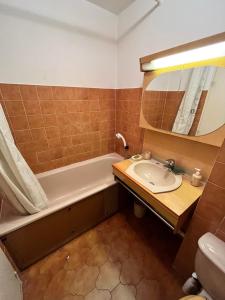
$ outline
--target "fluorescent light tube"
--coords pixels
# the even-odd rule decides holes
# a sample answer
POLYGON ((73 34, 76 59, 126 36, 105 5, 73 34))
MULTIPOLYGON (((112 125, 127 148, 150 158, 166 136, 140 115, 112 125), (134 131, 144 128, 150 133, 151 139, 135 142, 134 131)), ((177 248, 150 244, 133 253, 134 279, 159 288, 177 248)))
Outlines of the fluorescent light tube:
POLYGON ((225 56, 225 42, 221 42, 219 43, 214 44, 207 46, 201 47, 196 49, 190 50, 183 52, 163 57, 158 59, 152 60, 152 61, 148 63, 144 63, 142 66, 143 71, 150 71, 169 67, 191 63, 217 58, 225 56))

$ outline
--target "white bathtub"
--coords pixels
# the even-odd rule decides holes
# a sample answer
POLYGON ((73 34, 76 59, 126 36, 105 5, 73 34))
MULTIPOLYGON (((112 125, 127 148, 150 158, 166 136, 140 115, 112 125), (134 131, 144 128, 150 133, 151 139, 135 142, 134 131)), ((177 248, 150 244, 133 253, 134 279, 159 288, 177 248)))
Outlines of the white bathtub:
POLYGON ((77 163, 72 164, 68 166, 37 174, 37 177, 46 193, 49 203, 47 208, 33 215, 24 216, 8 215, 0 224, 0 236, 2 236, 17 229, 22 227, 50 214, 68 206, 98 192, 99 192, 115 184, 114 178, 112 174, 112 164, 123 159, 120 155, 114 153, 77 163))

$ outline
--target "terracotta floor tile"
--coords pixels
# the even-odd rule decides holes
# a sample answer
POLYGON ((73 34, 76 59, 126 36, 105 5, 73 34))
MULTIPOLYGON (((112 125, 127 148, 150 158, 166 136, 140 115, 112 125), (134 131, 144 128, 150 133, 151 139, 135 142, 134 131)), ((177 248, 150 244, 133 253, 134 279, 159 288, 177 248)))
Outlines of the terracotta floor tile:
POLYGON ((161 297, 160 296, 160 289, 159 282, 155 280, 149 280, 143 279, 137 286, 137 292, 136 299, 139 300, 150 300, 148 299, 156 300, 160 300, 165 298, 161 297))
POLYGON ((74 280, 75 276, 76 275, 74 271, 64 270, 65 269, 61 270, 54 275, 47 288, 44 295, 44 300, 61 300, 62 298, 70 293, 70 288, 74 280))
POLYGON ((120 278, 119 280, 121 268, 121 263, 119 262, 114 263, 110 262, 106 262, 103 266, 100 267, 100 273, 96 282, 96 287, 99 289, 106 289, 111 291, 112 290, 120 283, 120 278))
POLYGON ((84 300, 84 297, 83 296, 71 295, 67 295, 63 297, 62 300, 84 300))
POLYGON ((52 276, 62 269, 67 262, 66 257, 67 259, 68 253, 68 252, 61 250, 59 250, 48 256, 42 260, 41 261, 39 265, 40 270, 40 274, 51 274, 52 276))
POLYGON ((112 246, 110 252, 110 260, 113 261, 119 261, 123 262, 124 261, 129 257, 130 251, 130 246, 127 242, 123 240, 118 237, 116 237, 118 238, 111 242, 112 246))
POLYGON ((49 283, 51 279, 51 277, 46 275, 41 275, 43 276, 38 275, 34 278, 25 278, 27 279, 23 281, 24 299, 25 300, 43 300, 44 298, 45 292, 49 283))
POLYGON ((86 260, 87 265, 92 266, 100 266, 104 264, 107 261, 108 257, 109 250, 109 246, 102 244, 95 244, 93 248, 89 251, 87 257, 87 262, 86 260))
POLYGON ((135 294, 136 296, 136 290, 135 286, 129 285, 125 285, 119 284, 112 292, 112 300, 134 300, 136 299, 135 294))
POLYGON ((110 292, 105 290, 106 291, 100 290, 95 289, 89 293, 85 298, 85 300, 109 300, 111 299, 111 295, 110 292))
POLYGON ((25 300, 96 300, 106 300, 110 299, 115 300, 143 300, 147 299, 156 300, 175 300, 182 296, 182 292, 181 285, 172 268, 172 262, 175 256, 180 242, 162 223, 151 216, 147 216, 141 220, 134 217, 132 213, 128 212, 116 214, 107 220, 73 240, 24 271, 22 275, 25 300))
POLYGON ((136 258, 130 257, 122 263, 122 272, 121 270, 120 280, 122 284, 134 284, 134 285, 138 284, 143 277, 143 275, 144 265, 139 263, 140 262, 135 259, 136 258))
POLYGON ((84 266, 77 271, 74 275, 73 281, 69 288, 69 291, 73 294, 84 296, 88 294, 90 292, 95 288, 95 283, 99 273, 99 271, 98 267, 84 265, 84 266))
POLYGON ((64 264, 64 268, 68 270, 76 270, 80 268, 84 265, 87 260, 87 259, 89 256, 90 249, 86 247, 80 247, 79 249, 75 249, 69 253, 66 263, 64 264))

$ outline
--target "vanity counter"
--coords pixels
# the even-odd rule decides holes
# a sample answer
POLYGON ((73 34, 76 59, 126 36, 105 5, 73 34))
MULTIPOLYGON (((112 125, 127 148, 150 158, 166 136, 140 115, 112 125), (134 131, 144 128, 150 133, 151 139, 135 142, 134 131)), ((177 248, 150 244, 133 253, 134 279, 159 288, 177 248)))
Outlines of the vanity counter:
POLYGON ((181 186, 177 189, 169 192, 157 193, 153 193, 130 176, 126 173, 126 169, 134 162, 129 159, 113 164, 113 171, 114 175, 133 191, 161 216, 165 219, 174 227, 174 231, 178 232, 188 219, 190 216, 197 202, 203 191, 203 186, 197 187, 192 186, 189 181, 185 178, 183 178, 181 186))

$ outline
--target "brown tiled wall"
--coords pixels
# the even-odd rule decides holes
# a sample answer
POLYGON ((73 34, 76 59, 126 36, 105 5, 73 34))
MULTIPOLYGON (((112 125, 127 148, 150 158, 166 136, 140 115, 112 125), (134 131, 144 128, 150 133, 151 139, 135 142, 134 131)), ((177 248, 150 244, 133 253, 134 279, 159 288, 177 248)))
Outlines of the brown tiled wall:
MULTIPOLYGON (((144 115, 149 124, 157 128, 171 131, 179 108, 183 97, 185 92, 183 91, 145 91, 144 94, 143 111, 145 112, 144 115)), ((203 91, 199 103, 195 116, 193 124, 190 130, 189 135, 195 135, 200 118, 204 104, 207 93, 207 91, 203 91)))
POLYGON ((0 84, 0 101, 3 106, 17 145, 20 150, 33 171, 37 173, 97 156, 109 153, 114 151, 115 115, 115 90, 111 89, 80 88, 41 86, 28 85, 0 84))
POLYGON ((130 89, 118 89, 116 92, 116 132, 122 133, 125 137, 129 145, 129 150, 125 151, 123 147, 122 142, 117 140, 116 143, 116 152, 117 152, 126 157, 126 155, 131 155, 137 153, 141 153, 143 145, 143 130, 139 126, 140 111, 141 105, 142 88, 134 88, 130 89))
POLYGON ((197 242, 201 235, 209 231, 215 234, 220 238, 225 241, 225 140, 221 148, 215 164, 213 168, 210 176, 196 209, 187 233, 182 244, 175 261, 175 267, 179 273, 185 277, 188 277, 194 269, 194 261, 195 255, 197 248, 197 242))

